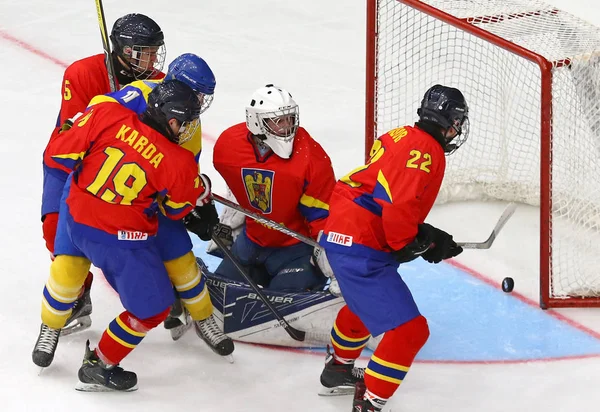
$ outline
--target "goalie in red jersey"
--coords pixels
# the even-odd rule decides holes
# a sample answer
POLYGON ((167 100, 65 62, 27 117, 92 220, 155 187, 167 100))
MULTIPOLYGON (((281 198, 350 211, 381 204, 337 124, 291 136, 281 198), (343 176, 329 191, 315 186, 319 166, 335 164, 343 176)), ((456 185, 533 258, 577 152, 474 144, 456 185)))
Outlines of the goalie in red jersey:
MULTIPOLYGON (((179 145, 193 136, 199 126, 201 105, 196 93, 187 85, 174 79, 158 85, 149 93, 147 110, 140 115, 118 104, 101 103, 90 108, 69 131, 60 135, 50 143, 45 153, 46 163, 55 165, 53 170, 75 170, 69 177, 60 206, 60 216, 55 243, 55 256, 43 294, 41 328, 32 356, 34 363, 42 367, 49 366, 53 360, 61 331, 70 315, 91 264, 101 269, 110 285, 118 292, 125 310, 113 320, 103 334, 95 351, 90 351, 88 343, 79 376, 78 389, 86 391, 103 390, 135 390, 137 383, 136 375, 117 366, 142 340, 148 332, 165 320, 174 300, 173 285, 190 301, 200 302, 205 286, 199 272, 170 277, 161 259, 156 240, 159 212, 172 219, 181 219, 194 210, 195 217, 206 216, 205 209, 212 209, 215 216, 214 205, 209 201, 210 185, 207 178, 198 174, 198 165, 193 154, 179 145)), ((196 232, 202 236, 201 222, 196 222, 196 232)), ((204 225, 204 231, 216 223, 216 219, 204 225)))
MULTIPOLYGON (((298 105, 287 91, 271 84, 256 90, 246 111, 246 122, 230 127, 220 135, 214 147, 213 162, 216 169, 221 175, 240 205, 302 234, 316 239, 328 216, 329 198, 336 181, 330 159, 323 149, 299 123, 298 105)), ((247 217, 244 229, 234 242, 231 249, 234 256, 249 270, 250 274, 257 283, 274 290, 310 290, 322 287, 327 280, 310 262, 313 248, 278 231, 270 229, 247 217)), ((232 262, 225 258, 215 272, 219 276, 238 281, 244 281, 232 262)))
POLYGON ((414 126, 404 126, 387 132, 374 142, 369 162, 340 179, 336 185, 330 201, 330 215, 318 243, 324 248, 316 251, 316 259, 323 272, 332 278, 331 291, 340 290, 346 304, 338 314, 331 332, 334 353, 328 353, 321 379, 324 395, 355 393, 353 412, 379 412, 404 379, 416 355, 428 339, 429 331, 426 319, 421 315, 410 291, 398 273, 399 265, 420 257, 431 263, 437 263, 462 253, 462 248, 455 243, 451 235, 424 222, 439 192, 445 171, 445 157, 459 148, 468 138, 468 107, 464 96, 458 89, 436 85, 426 92, 418 110, 419 120, 414 126), (354 364, 370 337, 384 334, 366 369, 356 368, 354 364))
MULTIPOLYGON (((139 79, 161 79, 165 74, 161 72, 165 59, 164 35, 157 23, 147 16, 140 14, 127 14, 116 21, 112 29, 110 37, 112 45, 112 58, 118 84, 122 86, 139 79)), ((65 70, 63 78, 61 106, 55 127, 50 138, 51 142, 61 131, 61 127, 77 114, 84 112, 90 101, 93 97, 111 92, 108 76, 103 54, 98 54, 74 62, 65 70)), ((64 179, 53 175, 44 170, 41 214, 43 234, 47 249, 54 254, 54 244, 58 221, 58 214, 64 179)), ((89 291, 93 275, 89 273, 88 278, 74 309, 72 318, 68 322, 74 328, 86 328, 92 323, 89 317, 92 309, 89 291)))

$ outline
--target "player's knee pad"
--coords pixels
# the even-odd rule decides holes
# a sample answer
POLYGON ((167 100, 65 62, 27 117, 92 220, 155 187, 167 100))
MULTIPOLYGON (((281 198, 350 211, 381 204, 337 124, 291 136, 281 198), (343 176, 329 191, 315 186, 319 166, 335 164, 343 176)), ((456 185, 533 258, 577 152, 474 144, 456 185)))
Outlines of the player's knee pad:
POLYGON ((194 320, 201 320, 205 319, 212 314, 213 307, 210 298, 206 284, 206 278, 201 272, 197 265, 194 253, 190 252, 180 257, 164 263, 170 279, 178 293, 179 297, 187 309, 194 320))
POLYGON ((50 270, 50 275, 43 291, 42 314, 42 321, 47 325, 58 330, 63 327, 71 312, 73 306, 88 275, 91 264, 87 258, 64 255, 60 255, 52 262, 50 270))
POLYGON ((44 215, 42 219, 42 224, 43 236, 47 248, 50 253, 54 253, 54 243, 56 235, 58 222, 58 213, 49 213, 44 215))

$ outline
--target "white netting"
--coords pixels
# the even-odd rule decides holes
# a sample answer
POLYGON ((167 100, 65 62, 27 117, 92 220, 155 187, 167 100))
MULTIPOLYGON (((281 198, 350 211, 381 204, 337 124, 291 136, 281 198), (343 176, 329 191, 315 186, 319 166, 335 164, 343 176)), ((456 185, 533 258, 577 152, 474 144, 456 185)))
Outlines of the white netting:
MULTIPOLYGON (((378 0, 376 113, 377 135, 416 120, 416 110, 426 89, 436 83, 459 88, 465 95, 470 108, 471 135, 467 143, 448 159, 448 168, 439 201, 478 199, 486 198, 512 200, 538 206, 540 202, 541 89, 541 71, 537 64, 395 0, 378 0)), ((538 1, 480 0, 476 1, 427 0, 423 2, 542 56, 553 63, 551 141, 552 223, 552 297, 566 297, 573 295, 600 296, 600 29, 571 15, 538 1)))

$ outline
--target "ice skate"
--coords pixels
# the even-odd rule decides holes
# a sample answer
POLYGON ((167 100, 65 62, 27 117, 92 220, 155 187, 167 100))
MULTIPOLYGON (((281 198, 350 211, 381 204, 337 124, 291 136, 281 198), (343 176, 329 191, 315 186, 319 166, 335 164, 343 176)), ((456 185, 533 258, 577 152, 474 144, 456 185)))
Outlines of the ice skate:
POLYGON ((52 363, 60 335, 60 329, 53 329, 42 323, 40 330, 40 332, 32 353, 32 361, 38 366, 43 368, 47 367, 52 363))
POLYGON ((318 394, 322 396, 329 396, 352 395, 355 391, 355 385, 359 382, 364 382, 364 368, 355 367, 354 363, 344 364, 335 364, 335 360, 329 346, 327 348, 327 355, 324 369, 321 375, 320 380, 322 387, 318 394))
POLYGON ((173 340, 176 341, 180 339, 192 326, 192 322, 193 323, 188 311, 183 306, 180 300, 178 298, 171 308, 171 310, 168 316, 164 322, 164 328, 169 331, 173 340))
POLYGON ((90 327, 92 323, 90 316, 92 312, 92 305, 90 293, 91 293, 91 285, 85 285, 83 295, 76 300, 72 309, 72 313, 67 320, 65 326, 61 331, 61 336, 66 336, 71 334, 80 332, 90 327))
POLYGON ((90 350, 89 341, 87 341, 83 363, 79 370, 78 375, 79 381, 75 388, 77 391, 92 392, 129 391, 137 390, 137 377, 134 372, 126 371, 117 365, 107 365, 96 355, 95 351, 90 350))
POLYGON ((378 398, 376 398, 372 401, 363 398, 366 391, 366 387, 363 381, 356 384, 353 403, 352 412, 378 412, 382 411, 384 404, 385 406, 386 401, 378 398))
POLYGON ((221 356, 226 357, 229 362, 233 364, 233 358, 231 355, 234 350, 234 342, 222 332, 216 323, 212 315, 206 319, 201 321, 194 321, 194 325, 197 335, 216 353, 221 356))

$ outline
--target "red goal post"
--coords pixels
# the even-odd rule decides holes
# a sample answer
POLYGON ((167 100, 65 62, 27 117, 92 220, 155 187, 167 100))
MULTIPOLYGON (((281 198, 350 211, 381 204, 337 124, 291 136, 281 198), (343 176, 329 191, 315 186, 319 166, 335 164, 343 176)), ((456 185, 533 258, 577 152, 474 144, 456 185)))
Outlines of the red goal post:
POLYGON ((470 140, 449 158, 445 180, 438 201, 493 199, 519 202, 539 207, 540 215, 539 259, 540 281, 540 304, 542 308, 600 306, 600 28, 538 0, 367 0, 367 8, 365 154, 367 158, 374 139, 389 130, 416 120, 416 110, 426 89, 437 83, 459 88, 465 95, 470 108, 470 140))

